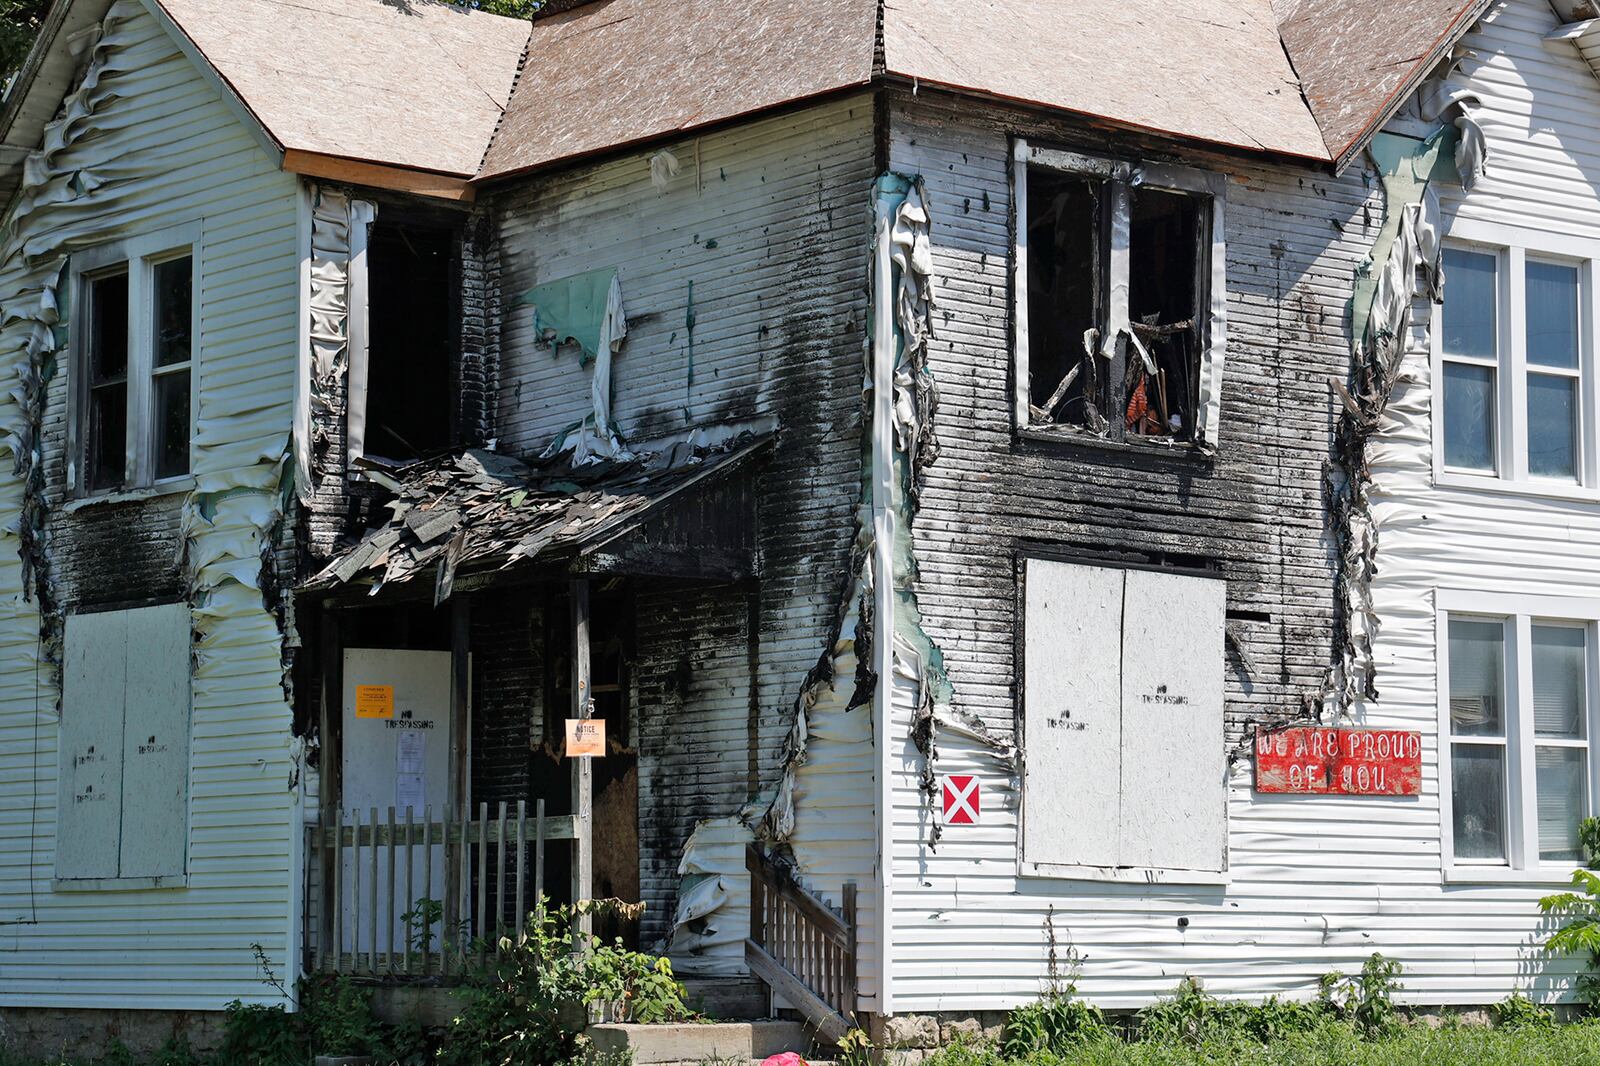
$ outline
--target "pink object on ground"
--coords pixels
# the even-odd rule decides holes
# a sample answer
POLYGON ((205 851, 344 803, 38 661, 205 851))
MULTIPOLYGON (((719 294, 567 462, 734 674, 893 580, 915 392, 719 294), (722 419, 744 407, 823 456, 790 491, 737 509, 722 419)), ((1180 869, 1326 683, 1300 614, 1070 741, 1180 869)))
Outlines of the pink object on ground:
POLYGON ((793 1052, 784 1052, 770 1056, 762 1061, 761 1066, 809 1066, 801 1056, 793 1052))

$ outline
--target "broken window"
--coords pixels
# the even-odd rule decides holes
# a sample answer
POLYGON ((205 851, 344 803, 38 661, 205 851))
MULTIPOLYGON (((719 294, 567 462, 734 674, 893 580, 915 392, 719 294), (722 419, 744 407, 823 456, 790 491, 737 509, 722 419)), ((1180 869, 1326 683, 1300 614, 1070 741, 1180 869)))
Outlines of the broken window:
POLYGON ((190 473, 193 406, 192 383, 196 315, 192 232, 172 231, 80 253, 73 263, 77 304, 74 365, 80 377, 75 409, 74 485, 79 491, 93 493, 148 486, 186 477, 190 473))
POLYGON ((398 460, 414 459, 447 450, 455 441, 455 384, 457 300, 456 235, 453 224, 408 216, 402 209, 384 206, 371 224, 365 251, 367 305, 364 365, 353 369, 352 381, 364 381, 364 387, 352 387, 352 452, 398 460))
POLYGON ((1178 167, 1145 167, 1019 145, 1016 180, 1023 231, 1018 250, 1019 281, 1025 282, 1018 332, 1019 422, 1034 428, 1071 427, 1113 440, 1148 438, 1190 442, 1212 438, 1222 359, 1223 323, 1212 307, 1220 307, 1222 268, 1220 241, 1221 184, 1212 176, 1178 167))

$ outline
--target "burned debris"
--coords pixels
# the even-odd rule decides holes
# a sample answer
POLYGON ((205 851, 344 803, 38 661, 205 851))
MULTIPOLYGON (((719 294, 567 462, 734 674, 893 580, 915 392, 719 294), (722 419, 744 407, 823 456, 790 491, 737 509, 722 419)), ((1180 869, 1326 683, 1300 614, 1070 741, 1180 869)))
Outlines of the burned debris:
POLYGON ((1209 354, 1209 288, 1212 257, 1211 195, 1188 180, 1163 181, 1174 168, 1144 168, 1062 152, 1035 150, 1018 179, 1025 209, 1026 295, 1020 332, 1025 336, 1026 408, 1023 424, 1035 428, 1068 428, 1108 439, 1150 438, 1176 442, 1195 442, 1203 413, 1201 388, 1209 354))

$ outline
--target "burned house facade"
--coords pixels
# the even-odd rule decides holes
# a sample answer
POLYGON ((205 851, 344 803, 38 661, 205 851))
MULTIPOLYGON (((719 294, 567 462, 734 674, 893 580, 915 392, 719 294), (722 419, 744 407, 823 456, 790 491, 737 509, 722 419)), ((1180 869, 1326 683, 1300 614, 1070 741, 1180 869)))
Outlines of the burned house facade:
POLYGON ((1590 159, 1577 150, 1600 102, 1585 29, 1541 0, 1413 5, 1198 3, 1159 27, 1116 4, 825 3, 786 5, 555 3, 530 24, 433 4, 356 0, 315 12, 275 0, 63 2, 1 119, 9 194, 0 295, 10 394, 4 690, 6 818, 0 825, 0 1008, 14 1027, 50 1010, 218 1011, 228 1000, 281 1001, 261 973, 342 972, 385 985, 449 982, 543 897, 584 905, 587 926, 667 954, 698 990, 795 1008, 829 1036, 870 1018, 1000 1011, 1035 998, 1067 959, 1083 994, 1108 1008, 1146 1005, 1188 973, 1226 996, 1313 995, 1318 976, 1381 951, 1408 967, 1405 996, 1427 1005, 1566 994, 1571 968, 1532 949, 1539 887, 1572 864, 1576 821, 1591 812, 1594 627, 1584 529, 1595 473, 1590 159), (1392 751, 1383 788, 1289 749, 1297 784, 1273 783, 1261 756, 1359 730, 1392 751), (376 40, 409 60, 374 87, 360 59, 376 40), (1058 62, 1092 46, 1113 77, 1058 62), (335 109, 305 85, 343 86, 335 109), (1226 26, 1220 51, 1192 28, 1226 26))

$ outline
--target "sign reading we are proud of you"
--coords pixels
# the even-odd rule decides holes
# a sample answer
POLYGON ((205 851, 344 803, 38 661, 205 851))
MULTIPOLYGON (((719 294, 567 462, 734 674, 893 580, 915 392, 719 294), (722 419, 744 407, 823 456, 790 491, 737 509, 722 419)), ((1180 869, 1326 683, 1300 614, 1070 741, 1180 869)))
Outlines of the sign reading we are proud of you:
POLYGON ((1293 727, 1274 730, 1258 729, 1254 747, 1256 792, 1267 793, 1410 796, 1419 794, 1421 786, 1421 734, 1414 731, 1308 727, 1293 727))

